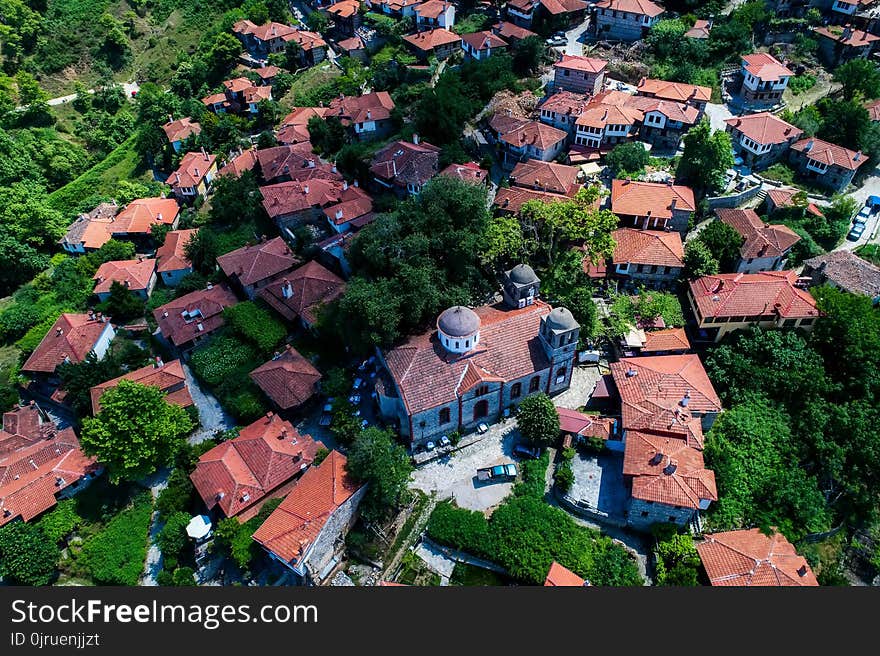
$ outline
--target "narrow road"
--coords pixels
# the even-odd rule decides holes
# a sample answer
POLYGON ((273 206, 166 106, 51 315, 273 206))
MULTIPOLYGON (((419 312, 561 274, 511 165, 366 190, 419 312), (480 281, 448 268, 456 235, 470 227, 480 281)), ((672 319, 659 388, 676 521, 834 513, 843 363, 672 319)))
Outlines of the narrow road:
MULTIPOLYGON (((64 104, 73 100, 77 97, 77 94, 71 94, 69 95, 53 98, 47 101, 47 105, 54 106, 64 104)), ((132 92, 137 92, 140 88, 138 83, 133 81, 124 83, 121 85, 127 99, 132 97, 132 92)), ((90 89, 87 91, 90 95, 95 93, 95 89, 90 89)))

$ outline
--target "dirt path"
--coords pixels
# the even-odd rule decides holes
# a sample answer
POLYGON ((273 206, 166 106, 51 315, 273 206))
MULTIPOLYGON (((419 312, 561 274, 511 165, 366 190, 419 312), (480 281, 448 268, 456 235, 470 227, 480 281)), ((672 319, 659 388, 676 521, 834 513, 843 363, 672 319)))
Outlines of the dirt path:
POLYGON ((427 524, 429 518, 437 502, 436 496, 432 495, 427 503, 421 511, 421 515, 412 527, 410 533, 400 544, 396 553, 392 554, 390 560, 383 570, 380 580, 385 580, 394 572, 403 556, 415 540, 424 530, 427 524))

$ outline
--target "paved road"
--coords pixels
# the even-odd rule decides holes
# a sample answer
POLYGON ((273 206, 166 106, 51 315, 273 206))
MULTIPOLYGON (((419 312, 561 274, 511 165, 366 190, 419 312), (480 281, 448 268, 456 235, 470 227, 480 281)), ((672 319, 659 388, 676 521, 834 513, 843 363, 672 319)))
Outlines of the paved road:
POLYGON ((725 130, 726 128, 725 120, 733 116, 727 106, 723 104, 707 103, 705 112, 710 121, 710 124, 713 131, 721 130, 725 130))
MULTIPOLYGON (((69 95, 53 98, 47 101, 47 104, 51 106, 61 105, 74 100, 77 96, 77 94, 71 94, 69 95)), ((121 85, 123 88, 126 98, 132 98, 132 92, 137 92, 140 88, 137 82, 126 82, 121 85)), ((96 91, 89 88, 88 93, 92 94, 96 91)))
POLYGON ((188 439, 190 443, 195 444, 212 437, 217 430, 228 430, 236 425, 234 418, 227 414, 214 395, 203 389, 200 384, 195 378, 187 364, 182 364, 188 386, 195 405, 199 413, 201 428, 188 439))

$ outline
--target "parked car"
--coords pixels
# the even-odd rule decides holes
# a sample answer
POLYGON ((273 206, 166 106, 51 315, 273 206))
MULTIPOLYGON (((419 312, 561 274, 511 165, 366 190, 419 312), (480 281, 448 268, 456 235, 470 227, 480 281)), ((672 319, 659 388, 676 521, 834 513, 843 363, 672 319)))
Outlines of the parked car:
POLYGON ((542 451, 537 447, 531 447, 523 443, 515 445, 513 450, 515 455, 527 458, 536 459, 540 457, 542 451))
POLYGON ((871 208, 867 206, 862 207, 854 219, 854 224, 866 224, 869 218, 873 212, 871 208))
POLYGON ((488 480, 511 480, 516 478, 517 474, 516 466, 512 463, 500 465, 477 469, 477 479, 483 481, 488 480))
POLYGON ((857 223, 852 228, 848 234, 847 239, 851 241, 858 241, 861 237, 864 232, 865 228, 865 224, 857 223))
POLYGON ((553 36, 547 39, 545 43, 550 46, 563 46, 567 44, 567 39, 564 35, 562 36, 553 36))

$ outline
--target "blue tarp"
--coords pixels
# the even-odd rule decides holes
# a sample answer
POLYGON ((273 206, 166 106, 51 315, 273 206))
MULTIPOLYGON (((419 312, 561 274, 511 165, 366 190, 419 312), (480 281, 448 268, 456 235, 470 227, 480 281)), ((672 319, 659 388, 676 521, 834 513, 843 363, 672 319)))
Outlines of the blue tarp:
POLYGON ((867 204, 873 207, 877 207, 880 206, 880 196, 874 195, 870 195, 867 200, 867 204))

